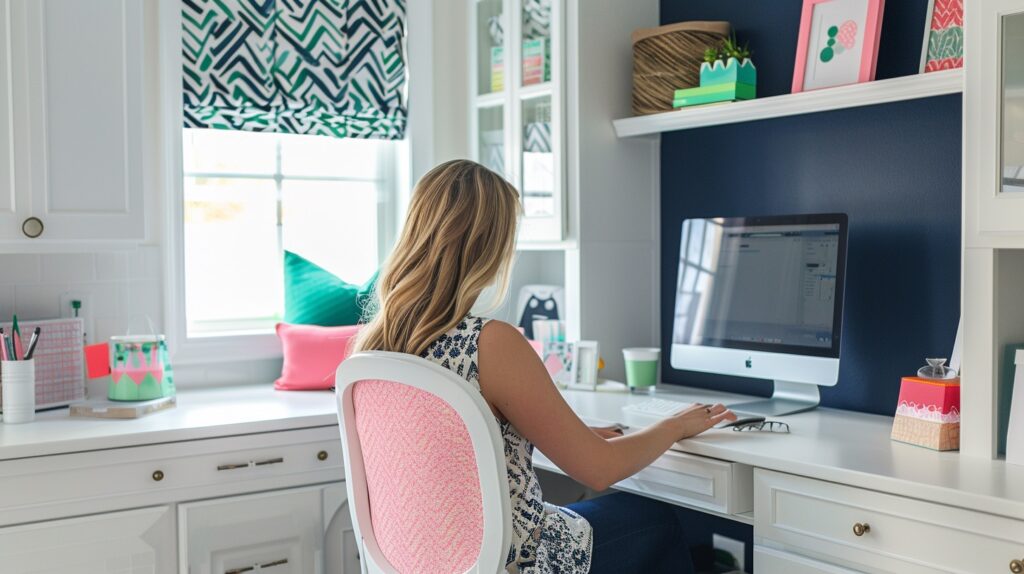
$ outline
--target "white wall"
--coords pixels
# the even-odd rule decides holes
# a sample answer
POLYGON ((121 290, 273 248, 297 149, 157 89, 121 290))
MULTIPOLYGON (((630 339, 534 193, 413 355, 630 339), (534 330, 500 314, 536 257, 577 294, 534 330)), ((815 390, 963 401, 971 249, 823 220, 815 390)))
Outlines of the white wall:
POLYGON ((569 0, 569 30, 568 61, 578 65, 568 65, 568 126, 570 194, 579 197, 570 219, 577 222, 579 248, 578 277, 581 300, 581 337, 599 340, 606 365, 603 377, 622 380, 625 371, 620 348, 659 345, 660 292, 659 287, 659 140, 655 138, 617 139, 611 120, 631 116, 632 55, 631 34, 634 29, 658 25, 658 3, 654 0, 569 0))
POLYGON ((137 333, 149 330, 147 316, 158 330, 162 325, 162 277, 160 252, 157 246, 145 246, 132 251, 94 254, 0 254, 0 321, 8 321, 14 312, 22 319, 45 319, 69 315, 69 309, 60 309, 61 296, 68 292, 83 299, 82 317, 86 317, 90 341, 103 341, 113 335, 124 334, 130 329, 137 333))

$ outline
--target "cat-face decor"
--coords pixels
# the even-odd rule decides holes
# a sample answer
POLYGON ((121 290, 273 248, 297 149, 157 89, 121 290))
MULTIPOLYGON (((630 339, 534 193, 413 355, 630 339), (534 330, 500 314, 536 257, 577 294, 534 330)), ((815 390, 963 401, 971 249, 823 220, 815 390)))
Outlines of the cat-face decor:
POLYGON ((544 285, 526 285, 521 288, 518 300, 519 318, 519 325, 523 330, 527 339, 534 339, 533 322, 536 319, 544 319, 557 320, 562 319, 561 310, 564 290, 560 286, 544 285))

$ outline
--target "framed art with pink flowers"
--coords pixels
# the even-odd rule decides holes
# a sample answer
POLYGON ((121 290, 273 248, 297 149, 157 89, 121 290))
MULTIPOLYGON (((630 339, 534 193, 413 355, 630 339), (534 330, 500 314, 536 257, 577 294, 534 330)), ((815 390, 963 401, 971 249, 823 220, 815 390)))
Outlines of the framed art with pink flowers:
POLYGON ((793 93, 817 89, 870 81, 874 80, 884 4, 884 0, 804 0, 800 25, 792 89, 793 93))

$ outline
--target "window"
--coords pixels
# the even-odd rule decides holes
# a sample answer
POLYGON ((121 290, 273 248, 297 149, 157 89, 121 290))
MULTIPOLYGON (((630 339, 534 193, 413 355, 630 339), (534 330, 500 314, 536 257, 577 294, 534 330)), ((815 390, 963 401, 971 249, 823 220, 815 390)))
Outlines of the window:
POLYGON ((283 251, 296 252, 350 283, 362 283, 375 272, 394 234, 396 142, 206 129, 185 129, 183 136, 183 260, 186 337, 199 337, 267 333, 283 318, 283 251))

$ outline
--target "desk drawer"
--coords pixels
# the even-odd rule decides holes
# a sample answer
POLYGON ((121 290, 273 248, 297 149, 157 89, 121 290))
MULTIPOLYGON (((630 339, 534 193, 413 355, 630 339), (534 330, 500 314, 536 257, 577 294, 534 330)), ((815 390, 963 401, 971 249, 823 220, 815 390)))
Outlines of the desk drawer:
POLYGON ((752 478, 752 467, 684 453, 668 451, 649 466, 636 474, 616 484, 616 488, 681 504, 727 514, 737 514, 747 512, 753 509, 752 478))
POLYGON ((754 563, 754 570, 759 574, 857 574, 855 571, 818 561, 798 555, 765 547, 755 546, 753 553, 754 563))
POLYGON ((41 457, 4 462, 0 467, 0 525, 10 524, 155 504, 220 496, 340 480, 344 478, 338 428, 332 426, 306 429, 41 457))
POLYGON ((831 483, 758 469, 755 473, 755 538, 758 544, 784 548, 860 570, 871 572, 914 573, 920 572, 991 573, 1010 572, 1010 561, 1024 559, 1024 521, 1017 520, 831 483))

